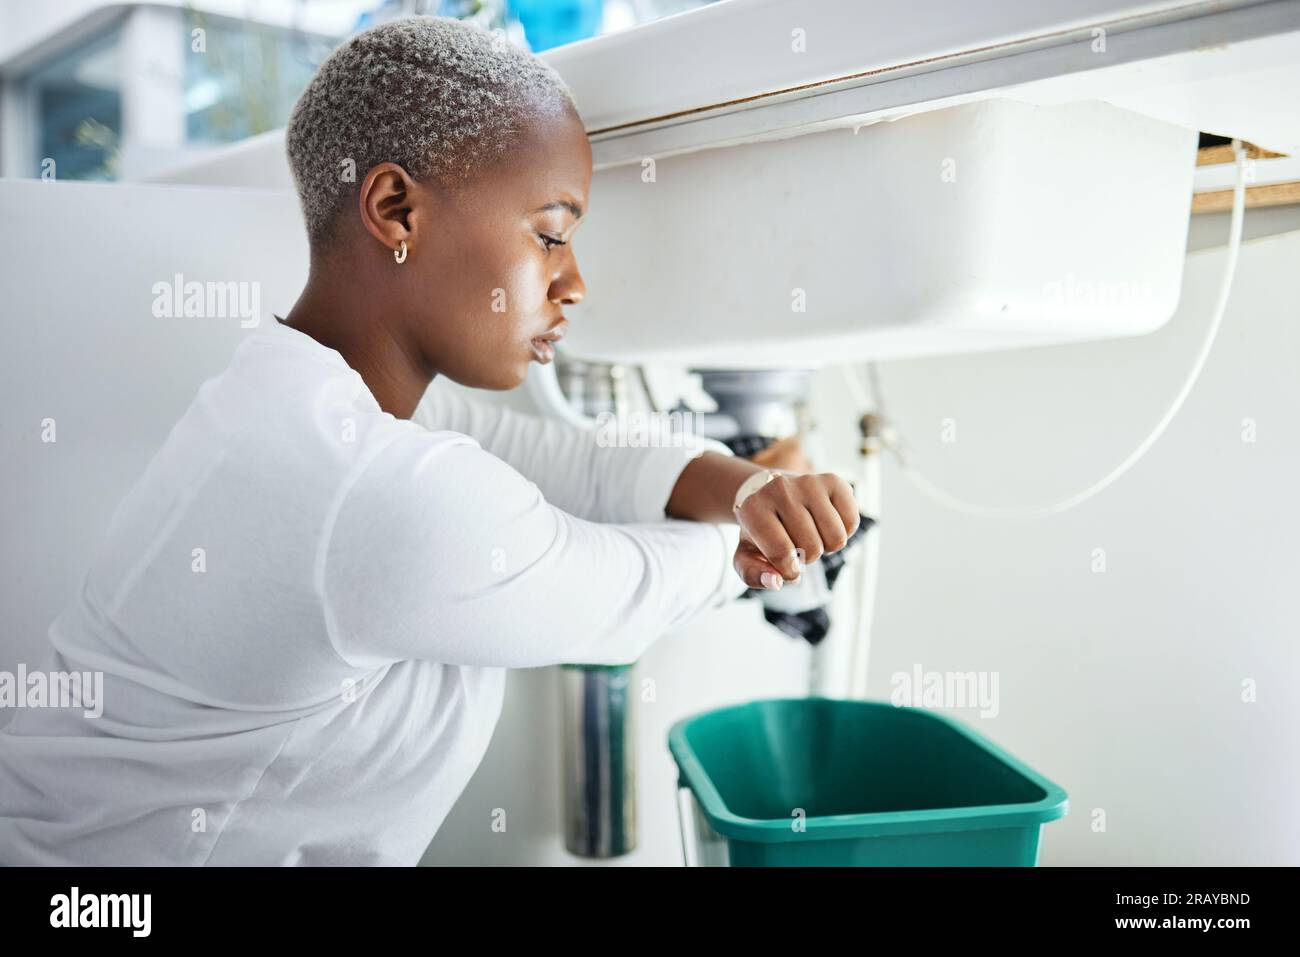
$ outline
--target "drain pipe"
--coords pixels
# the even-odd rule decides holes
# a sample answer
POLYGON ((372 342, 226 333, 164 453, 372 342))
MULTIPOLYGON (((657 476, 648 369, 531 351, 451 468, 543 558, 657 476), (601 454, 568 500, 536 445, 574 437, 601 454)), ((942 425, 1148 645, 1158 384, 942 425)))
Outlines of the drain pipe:
POLYGON ((565 665, 560 668, 563 706, 565 843, 568 852, 584 858, 603 859, 629 854, 636 847, 635 754, 635 730, 634 709, 631 696, 633 665, 606 666, 565 665))
MULTIPOLYGON (((569 853, 588 859, 607 859, 628 854, 636 848, 636 811, 635 710, 631 692, 635 664, 612 666, 569 664, 560 667, 562 721, 564 841, 569 853)), ((534 402, 547 413, 578 427, 595 430, 598 415, 608 412, 621 416, 629 410, 628 380, 623 366, 575 361, 558 354, 553 364, 531 368, 526 388, 534 402)))

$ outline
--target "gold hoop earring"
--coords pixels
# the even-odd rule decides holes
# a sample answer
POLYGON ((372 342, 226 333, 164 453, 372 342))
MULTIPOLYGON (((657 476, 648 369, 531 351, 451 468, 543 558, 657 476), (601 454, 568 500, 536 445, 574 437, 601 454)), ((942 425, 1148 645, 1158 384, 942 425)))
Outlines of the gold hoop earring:
POLYGON ((400 264, 405 262, 408 250, 405 240, 400 241, 401 246, 400 250, 394 250, 394 256, 396 263, 400 264))

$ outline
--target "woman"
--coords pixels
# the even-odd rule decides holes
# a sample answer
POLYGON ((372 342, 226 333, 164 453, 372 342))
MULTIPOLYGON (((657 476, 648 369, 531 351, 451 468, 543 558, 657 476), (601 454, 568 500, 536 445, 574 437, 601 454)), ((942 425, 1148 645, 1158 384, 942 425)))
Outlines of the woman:
POLYGON ((809 561, 842 547, 859 520, 848 484, 833 475, 775 475, 713 449, 602 449, 585 432, 427 389, 436 375, 485 390, 517 387, 533 361, 548 362, 584 289, 571 241, 586 212, 592 160, 583 127, 562 81, 540 61, 458 21, 424 17, 387 24, 353 38, 324 63, 293 112, 286 143, 312 248, 309 281, 288 316, 242 342, 225 372, 206 384, 114 516, 108 539, 73 604, 52 624, 48 671, 103 671, 103 715, 92 720, 79 710, 25 709, 0 738, 0 861, 7 863, 160 864, 415 864, 480 761, 500 712, 506 668, 634 661, 658 636, 750 587, 776 587, 799 576, 798 548, 809 561))

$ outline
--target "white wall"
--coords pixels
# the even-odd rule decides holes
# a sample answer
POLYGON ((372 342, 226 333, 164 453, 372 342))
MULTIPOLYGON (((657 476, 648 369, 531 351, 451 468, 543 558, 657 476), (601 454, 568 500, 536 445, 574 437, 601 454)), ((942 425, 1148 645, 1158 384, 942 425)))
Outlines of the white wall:
POLYGON ((20 660, 35 668, 48 625, 73 595, 113 511, 192 400, 200 382, 222 370, 245 330, 237 319, 165 319, 152 316, 153 285, 181 273, 186 280, 258 282, 265 315, 290 308, 306 276, 306 246, 294 196, 282 193, 29 181, 0 181, 0 321, 7 341, 0 367, 0 489, 0 615, 0 669, 12 670, 20 660), (42 421, 54 418, 57 442, 42 443, 42 421))

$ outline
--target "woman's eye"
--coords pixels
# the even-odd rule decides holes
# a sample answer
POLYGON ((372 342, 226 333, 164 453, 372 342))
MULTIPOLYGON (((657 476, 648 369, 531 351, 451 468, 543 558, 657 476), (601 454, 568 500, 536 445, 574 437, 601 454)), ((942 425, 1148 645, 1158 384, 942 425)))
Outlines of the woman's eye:
POLYGON ((566 244, 565 242, 544 234, 539 234, 539 235, 548 251, 556 246, 561 246, 566 244))

